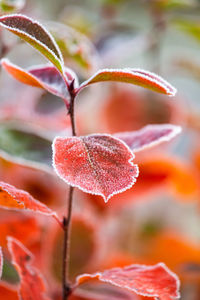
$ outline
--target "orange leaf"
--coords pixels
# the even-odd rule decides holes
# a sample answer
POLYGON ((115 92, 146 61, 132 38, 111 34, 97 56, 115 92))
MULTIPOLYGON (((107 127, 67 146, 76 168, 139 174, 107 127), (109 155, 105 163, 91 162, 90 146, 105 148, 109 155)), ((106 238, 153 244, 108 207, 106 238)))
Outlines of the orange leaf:
POLYGON ((41 275, 38 270, 31 266, 32 260, 33 259, 32 255, 20 242, 15 239, 11 237, 8 237, 8 246, 12 259, 12 263, 14 264, 18 271, 21 281, 19 290, 19 294, 22 300, 51 300, 45 295, 46 289, 45 284, 43 279, 41 275))
POLYGON ((36 212, 53 217, 61 224, 61 222, 58 217, 56 213, 42 203, 41 203, 35 199, 28 193, 22 190, 18 189, 13 186, 3 182, 0 182, 0 207, 4 208, 5 209, 24 210, 28 210, 36 212))
MULTIPOLYGON (((13 64, 7 59, 2 59, 1 64, 7 72, 11 75, 17 80, 25 84, 36 87, 41 88, 65 100, 68 105, 70 96, 63 78, 59 72, 54 66, 48 65, 43 65, 29 68, 27 71, 13 64)), ((64 68, 65 77, 68 81, 69 85, 75 79, 75 85, 78 85, 78 80, 74 72, 68 68, 64 68)))

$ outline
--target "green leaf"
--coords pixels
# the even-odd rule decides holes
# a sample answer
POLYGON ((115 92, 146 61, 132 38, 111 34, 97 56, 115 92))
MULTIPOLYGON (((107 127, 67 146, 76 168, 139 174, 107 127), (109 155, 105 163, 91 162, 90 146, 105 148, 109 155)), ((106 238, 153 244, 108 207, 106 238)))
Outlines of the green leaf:
POLYGON ((11 161, 19 162, 25 165, 31 165, 37 167, 46 169, 51 167, 51 141, 44 138, 33 133, 30 133, 20 129, 16 129, 16 127, 12 127, 7 125, 0 125, 0 156, 5 158, 11 161))

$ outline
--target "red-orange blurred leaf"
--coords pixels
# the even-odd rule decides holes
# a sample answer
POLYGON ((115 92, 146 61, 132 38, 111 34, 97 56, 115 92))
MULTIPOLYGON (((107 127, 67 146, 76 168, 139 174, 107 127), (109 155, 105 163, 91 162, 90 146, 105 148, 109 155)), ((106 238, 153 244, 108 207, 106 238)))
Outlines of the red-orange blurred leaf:
POLYGON ((13 287, 9 285, 4 282, 5 283, 1 283, 0 288, 0 295, 2 300, 19 300, 19 298, 17 292, 13 287))
POLYGON ((22 190, 18 189, 13 186, 3 182, 0 182, 0 206, 1 208, 18 210, 28 210, 37 212, 45 215, 52 216, 60 223, 61 222, 58 217, 56 213, 49 208, 47 206, 33 198, 30 194, 22 190))
POLYGON ((5 217, 2 217, 0 223, 0 244, 3 248, 7 246, 7 236, 11 235, 19 240, 24 244, 28 244, 32 241, 38 240, 41 234, 41 229, 36 219, 36 218, 30 216, 26 216, 22 214, 13 215, 9 214, 10 215, 6 214, 5 217))
POLYGON ((179 126, 168 124, 160 124, 158 125, 148 125, 143 128, 142 129, 137 131, 123 132, 114 134, 114 136, 124 141, 130 148, 133 152, 137 152, 147 148, 150 147, 154 146, 166 141, 169 141, 182 131, 180 126, 179 126))
MULTIPOLYGON (((69 103, 69 94, 65 83, 61 75, 57 69, 53 66, 49 65, 43 65, 29 68, 27 71, 13 64, 7 59, 2 59, 1 64, 9 74, 13 76, 17 80, 25 84, 36 87, 41 88, 63 99, 69 103)), ((72 70, 65 68, 64 72, 66 77, 69 84, 74 80, 77 85, 77 80, 76 76, 72 70)))
MULTIPOLYGON (((86 213, 82 210, 80 215, 73 216, 72 221, 70 240, 70 251, 69 274, 69 278, 73 281, 76 277, 78 275, 85 272, 91 272, 95 264, 99 263, 99 257, 102 250, 100 246, 99 224, 97 218, 95 218, 95 222, 91 221, 91 215, 86 213)), ((63 233, 57 225, 56 227, 54 222, 51 227, 48 228, 45 235, 45 239, 43 239, 44 246, 43 247, 43 254, 45 257, 46 269, 49 269, 50 273, 49 278, 51 275, 54 282, 61 283, 62 279, 62 259, 63 253, 62 249, 63 241, 63 233)))
POLYGON ((194 243, 194 241, 187 239, 183 236, 180 236, 180 233, 171 232, 165 231, 165 232, 158 234, 150 239, 144 244, 145 249, 141 255, 142 261, 145 261, 149 263, 155 263, 161 260, 168 265, 171 269, 179 271, 180 276, 180 266, 186 263, 200 264, 200 247, 198 243, 194 243))
POLYGON ((49 300, 49 298, 45 295, 46 289, 44 281, 41 275, 38 270, 31 266, 33 257, 29 250, 24 247, 20 242, 15 239, 9 236, 8 241, 8 247, 12 258, 12 262, 15 266, 19 274, 21 282, 20 283, 19 294, 22 300, 49 300))
POLYGON ((178 277, 167 268, 164 263, 160 263, 154 266, 136 265, 132 265, 122 268, 116 268, 108 270, 94 274, 84 274, 78 277, 77 278, 77 285, 88 281, 92 279, 97 279, 103 282, 109 283, 116 286, 126 289, 135 293, 143 296, 154 297, 155 299, 166 300, 179 299, 179 281, 178 277))
POLYGON ((77 187, 86 192, 103 196, 105 203, 114 195, 122 192, 132 187, 135 182, 138 175, 138 167, 132 163, 134 156, 125 143, 109 135, 103 135, 93 134, 93 135, 78 137, 68 137, 70 138, 59 137, 55 138, 53 145, 53 159, 54 167, 58 175, 59 176, 70 185, 77 187))
POLYGON ((28 43, 36 49, 55 65, 58 70, 63 74, 63 59, 60 50, 51 34, 40 24, 36 21, 28 17, 23 15, 14 14, 12 15, 8 15, 0 17, 0 25, 15 34, 28 43))
POLYGON ((123 69, 106 69, 100 70, 90 78, 86 81, 82 83, 80 87, 77 89, 77 93, 78 92, 87 86, 94 83, 108 81, 112 81, 123 82, 132 84, 140 86, 154 91, 160 93, 165 94, 170 96, 174 96, 176 93, 176 89, 161 77, 153 73, 144 70, 138 69, 127 68, 123 69))

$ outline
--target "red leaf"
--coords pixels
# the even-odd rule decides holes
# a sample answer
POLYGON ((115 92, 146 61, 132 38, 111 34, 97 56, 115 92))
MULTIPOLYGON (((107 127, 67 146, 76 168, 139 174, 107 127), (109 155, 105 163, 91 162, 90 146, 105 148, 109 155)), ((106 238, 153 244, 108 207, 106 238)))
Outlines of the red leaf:
POLYGON ((147 148, 150 147, 154 146, 166 141, 169 141, 182 131, 180 126, 179 126, 168 124, 162 124, 158 125, 148 125, 139 130, 136 131, 124 132, 114 134, 114 136, 122 140, 130 147, 133 152, 137 152, 147 148))
POLYGON ((2 275, 3 265, 3 256, 1 248, 0 249, 0 279, 2 275))
POLYGON ((165 264, 161 263, 153 266, 137 265, 132 265, 122 268, 116 268, 108 270, 94 274, 84 274, 77 277, 77 286, 92 279, 97 279, 103 282, 108 283, 126 289, 135 293, 143 296, 154 297, 155 299, 166 300, 178 299, 180 297, 179 292, 179 285, 180 285, 178 277, 167 268, 165 264))
POLYGON ((26 16, 18 14, 14 14, 12 15, 8 15, 0 17, 0 25, 7 29, 28 43, 35 48, 41 53, 50 61, 51 61, 60 72, 63 73, 63 59, 60 50, 51 34, 40 24, 36 21, 26 16))
POLYGON ((8 248, 12 258, 12 262, 15 266, 16 267, 20 277, 21 281, 19 291, 20 299, 27 300, 48 300, 50 299, 46 296, 45 295, 46 289, 44 281, 41 275, 38 270, 31 266, 33 257, 29 250, 24 247, 19 241, 11 237, 8 237, 8 248))
MULTIPOLYGON (((2 59, 1 64, 9 74, 13 76, 17 80, 25 84, 36 87, 42 88, 55 95, 63 99, 69 103, 69 94, 65 83, 62 77, 58 71, 54 66, 47 65, 43 65, 31 68, 27 70, 27 71, 13 64, 7 59, 2 59)), ((74 80, 76 85, 78 84, 78 80, 75 74, 71 69, 65 68, 65 76, 69 84, 74 80)))
POLYGON ((120 193, 132 187, 135 182, 138 175, 138 167, 132 163, 134 156, 127 146, 121 141, 109 135, 103 134, 93 134, 93 135, 78 137, 68 137, 70 138, 58 137, 54 139, 53 146, 53 162, 55 170, 60 177, 70 185, 77 187, 86 192, 102 196, 106 202, 115 194, 120 193))
POLYGON ((176 89, 161 77, 153 73, 144 70, 138 69, 124 68, 126 69, 106 69, 100 70, 86 81, 82 83, 80 87, 77 89, 77 93, 84 88, 89 85, 94 83, 106 81, 113 81, 129 83, 141 86, 159 93, 165 94, 170 96, 174 96, 176 93, 176 89))
POLYGON ((18 210, 29 210, 54 217, 61 225, 61 222, 58 217, 56 213, 49 208, 47 206, 33 198, 30 194, 22 190, 18 189, 11 185, 4 182, 0 182, 0 206, 1 208, 18 210))

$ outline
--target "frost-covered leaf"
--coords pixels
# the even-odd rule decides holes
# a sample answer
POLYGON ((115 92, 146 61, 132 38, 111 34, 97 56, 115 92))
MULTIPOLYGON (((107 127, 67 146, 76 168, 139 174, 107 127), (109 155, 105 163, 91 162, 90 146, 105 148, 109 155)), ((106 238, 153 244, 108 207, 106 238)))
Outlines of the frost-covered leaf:
POLYGON ((182 131, 180 126, 179 126, 168 124, 160 124, 158 125, 148 125, 137 131, 123 132, 114 134, 114 136, 124 141, 130 148, 133 152, 137 152, 147 148, 150 147, 154 146, 166 141, 169 141, 182 131))
POLYGON ((0 182, 0 206, 1 208, 19 210, 27 210, 32 211, 53 217, 60 223, 59 219, 56 213, 49 208, 47 206, 35 199, 28 193, 22 190, 18 189, 13 186, 9 184, 4 182, 0 182))
POLYGON ((53 162, 55 170, 60 177, 70 185, 77 187, 86 192, 102 196, 106 202, 115 194, 120 193, 131 187, 135 182, 138 175, 138 167, 132 163, 134 155, 124 143, 118 139, 106 134, 95 134, 87 136, 63 138, 65 137, 56 137, 53 143, 53 162))
POLYGON ((10 13, 19 11, 23 8, 25 4, 25 0, 0 0, 0 10, 5 13, 10 13))
POLYGON ((46 291, 46 287, 43 279, 39 271, 33 267, 32 268, 32 263, 33 257, 29 250, 24 247, 19 241, 11 237, 8 237, 8 247, 12 258, 12 262, 15 266, 19 274, 20 278, 20 282, 19 293, 20 299, 27 300, 51 300, 45 295, 46 291))
POLYGON ((86 81, 82 83, 80 87, 77 89, 77 93, 78 92, 87 86, 91 84, 99 82, 112 81, 123 82, 132 84, 140 86, 154 91, 160 93, 165 94, 170 96, 174 96, 176 93, 176 89, 161 77, 153 73, 144 70, 138 69, 127 68, 123 69, 106 69, 100 70, 90 78, 86 81))
POLYGON ((48 31, 40 24, 36 21, 26 16, 18 14, 14 14, 12 15, 8 15, 0 17, 0 25, 7 29, 28 43, 35 48, 41 53, 50 61, 51 61, 60 72, 63 73, 63 59, 60 51, 54 39, 48 31))
POLYGON ((0 279, 2 275, 3 265, 3 257, 2 250, 0 247, 0 279))
MULTIPOLYGON (((13 64, 7 59, 2 59, 1 64, 9 74, 19 81, 25 84, 36 87, 41 88, 63 99, 68 103, 69 101, 69 94, 66 85, 62 76, 54 66, 48 65, 43 65, 30 68, 27 71, 13 64)), ((64 72, 66 77, 69 84, 74 80, 77 85, 78 81, 73 71, 65 67, 64 72)))
POLYGON ((172 300, 179 299, 179 281, 178 277, 167 268, 164 263, 160 263, 154 266, 136 265, 132 265, 122 268, 116 268, 108 270, 94 274, 84 274, 77 277, 77 283, 78 285, 93 279, 97 279, 103 282, 123 288, 133 292, 141 296, 154 297, 154 299, 167 300, 172 300))

